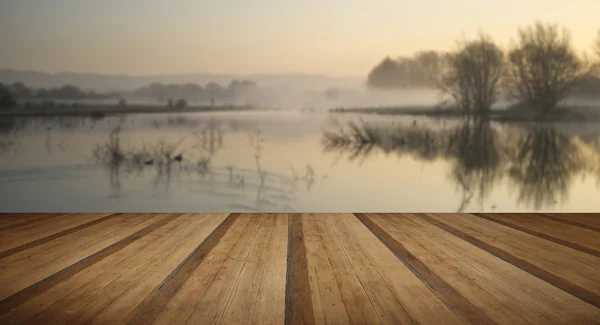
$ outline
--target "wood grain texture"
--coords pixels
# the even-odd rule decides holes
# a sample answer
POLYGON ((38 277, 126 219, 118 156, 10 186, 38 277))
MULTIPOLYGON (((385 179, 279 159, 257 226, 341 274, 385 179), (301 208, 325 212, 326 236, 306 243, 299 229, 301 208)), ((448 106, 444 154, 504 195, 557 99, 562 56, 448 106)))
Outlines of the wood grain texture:
MULTIPOLYGON (((19 290, 6 291, 8 294, 0 302, 0 315, 23 303, 41 294, 94 264, 120 250, 154 230, 162 226, 173 219, 176 216, 164 216, 156 215, 143 221, 145 222, 136 226, 145 226, 140 229, 132 225, 132 228, 135 232, 101 249, 66 267, 55 273, 49 275, 38 282, 33 282, 19 290)), ((12 283, 8 282, 3 282, 4 286, 12 283)), ((4 269, 2 269, 2 275, 6 274, 4 269)), ((7 277, 2 280, 7 281, 7 277)), ((18 269, 23 271, 23 268, 18 269)))
POLYGON ((87 214, 83 215, 69 215, 59 216, 62 218, 53 218, 50 225, 40 226, 33 226, 29 229, 25 231, 14 231, 8 230, 0 232, 0 259, 17 253, 49 242, 58 238, 63 237, 80 230, 111 219, 118 216, 118 214, 87 214))
POLYGON ((500 215, 499 219, 514 224, 509 226, 471 214, 353 214, 345 213, 301 214, 262 214, 192 213, 188 214, 118 214, 109 216, 100 214, 0 214, 0 247, 6 247, 0 258, 0 324, 110 325, 115 324, 415 324, 498 324, 517 325, 600 324, 598 297, 600 290, 600 258, 587 252, 596 245, 595 215, 524 214, 500 215))
POLYGON ((493 322, 500 324, 563 324, 570 323, 593 324, 600 321, 600 309, 587 303, 501 259, 423 220, 419 215, 405 214, 394 214, 390 215, 368 215, 372 219, 431 270, 473 304, 491 318, 493 322))
POLYGON ((356 214, 359 220, 377 236, 418 278, 432 289, 441 301, 456 314, 460 316, 465 322, 473 324, 495 324, 495 322, 483 311, 442 278, 408 249, 392 235, 382 228, 381 225, 372 219, 372 215, 362 214, 356 214))
POLYGON ((288 273, 286 289, 286 304, 285 325, 311 325, 315 323, 309 280, 308 266, 306 253, 305 238, 301 214, 292 214, 289 216, 288 249, 288 273))
POLYGON ((541 220, 534 215, 530 214, 479 214, 478 212, 477 216, 539 237, 595 256, 600 258, 600 233, 589 229, 585 229, 574 225, 570 225, 559 221, 547 219, 548 220, 541 220))
POLYGON ((556 220, 560 220, 567 223, 592 230, 600 231, 600 213, 588 213, 584 214, 568 213, 563 213, 559 214, 553 213, 545 213, 541 215, 552 218, 556 220))
POLYGON ((163 280, 162 284, 158 287, 146 297, 128 317, 125 323, 130 324, 151 324, 162 311, 172 298, 211 251, 238 218, 240 214, 231 214, 178 266, 163 280))
POLYGON ((571 294, 595 306, 600 308, 600 278, 597 274, 600 269, 600 258, 566 250, 560 245, 549 242, 534 236, 504 227, 500 225, 468 215, 437 215, 419 214, 420 218, 478 247, 571 294), (485 235, 481 235, 481 231, 485 231, 485 235))

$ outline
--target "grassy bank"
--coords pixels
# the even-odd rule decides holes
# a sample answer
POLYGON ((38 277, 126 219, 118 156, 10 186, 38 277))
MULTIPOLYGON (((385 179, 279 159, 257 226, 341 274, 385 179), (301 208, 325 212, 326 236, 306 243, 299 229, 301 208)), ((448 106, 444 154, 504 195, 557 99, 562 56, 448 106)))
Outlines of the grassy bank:
POLYGON ((191 106, 184 108, 168 108, 164 106, 154 105, 129 105, 125 106, 111 105, 82 105, 75 107, 70 106, 66 107, 37 106, 33 107, 18 107, 6 110, 0 111, 0 116, 88 116, 99 117, 112 115, 144 113, 144 114, 159 113, 184 113, 207 112, 245 111, 256 110, 262 110, 262 109, 250 106, 191 106))
MULTIPOLYGON (((541 115, 531 110, 518 107, 492 110, 488 119, 501 122, 600 122, 600 107, 573 107, 562 107, 550 113, 541 115)), ((383 115, 418 116, 436 118, 461 118, 465 116, 462 111, 456 108, 444 108, 424 106, 409 106, 405 107, 375 107, 353 108, 335 108, 328 111, 332 113, 378 114, 383 115)))

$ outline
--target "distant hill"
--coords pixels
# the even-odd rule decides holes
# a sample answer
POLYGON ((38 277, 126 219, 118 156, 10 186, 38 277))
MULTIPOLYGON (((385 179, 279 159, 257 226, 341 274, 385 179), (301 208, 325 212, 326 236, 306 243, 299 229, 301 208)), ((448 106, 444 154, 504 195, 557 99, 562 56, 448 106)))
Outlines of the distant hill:
POLYGON ((5 69, 0 69, 0 83, 10 84, 16 82, 21 82, 32 88, 46 88, 57 87, 67 84, 71 84, 87 90, 92 89, 97 91, 132 90, 151 83, 161 83, 165 84, 174 83, 178 84, 189 83, 206 84, 212 81, 223 84, 227 84, 234 79, 251 79, 261 87, 288 87, 300 90, 323 90, 330 87, 349 88, 361 88, 364 82, 361 78, 345 77, 331 77, 323 75, 303 75, 297 74, 284 75, 228 75, 206 74, 132 76, 123 74, 119 75, 110 75, 86 73, 72 73, 68 72, 56 73, 48 73, 32 71, 24 71, 5 69))

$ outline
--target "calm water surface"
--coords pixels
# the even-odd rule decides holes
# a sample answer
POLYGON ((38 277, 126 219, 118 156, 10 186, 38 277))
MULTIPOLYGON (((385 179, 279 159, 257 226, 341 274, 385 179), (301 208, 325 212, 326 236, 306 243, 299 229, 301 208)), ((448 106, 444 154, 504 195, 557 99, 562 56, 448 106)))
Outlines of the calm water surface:
POLYGON ((376 116, 305 114, 298 112, 222 113, 133 115, 98 119, 80 118, 0 118, 0 204, 2 212, 93 212, 97 211, 144 212, 178 211, 182 212, 249 211, 373 212, 540 211, 600 211, 600 128, 596 125, 513 125, 376 116))

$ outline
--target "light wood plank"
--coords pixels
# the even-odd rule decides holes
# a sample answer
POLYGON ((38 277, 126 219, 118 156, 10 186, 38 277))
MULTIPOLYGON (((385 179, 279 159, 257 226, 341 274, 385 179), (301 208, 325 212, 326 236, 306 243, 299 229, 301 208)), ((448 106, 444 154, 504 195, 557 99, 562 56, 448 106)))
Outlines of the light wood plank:
POLYGON ((463 232, 467 235, 500 250, 500 255, 504 252, 510 255, 501 255, 512 264, 528 271, 534 275, 543 279, 564 290, 581 298, 588 296, 592 300, 596 301, 596 307, 600 302, 600 276, 600 258, 561 245, 488 220, 482 219, 472 215, 444 214, 429 214, 428 216, 459 231, 463 232), (557 277, 546 276, 546 271, 556 276, 557 277), (529 263, 536 267, 528 268, 529 263))
POLYGON ((162 283, 169 274, 191 254, 193 250, 197 247, 221 224, 228 214, 213 214, 207 215, 189 214, 182 217, 184 225, 180 234, 167 245, 163 246, 160 252, 154 253, 152 257, 140 264, 133 270, 122 275, 99 293, 89 298, 87 303, 82 307, 87 317, 80 317, 72 324, 121 324, 132 311, 156 288, 162 283), (99 311, 90 322, 89 316, 93 311, 99 311))
POLYGON ((60 237, 65 236, 71 233, 109 219, 115 216, 110 214, 72 214, 57 216, 45 224, 40 223, 39 225, 31 226, 25 229, 0 231, 0 258, 10 255, 23 250, 29 249, 60 237))
POLYGON ((409 215, 396 215, 392 216, 370 215, 374 220, 431 268, 473 303, 483 310, 498 324, 528 324, 532 323, 559 324, 580 322, 582 324, 594 324, 600 320, 600 310, 531 275, 460 239, 422 220, 418 217, 409 215))
MULTIPOLYGON (((199 306, 201 300, 206 294, 209 288, 217 281, 223 282, 222 278, 227 270, 231 268, 230 264, 226 265, 226 261, 239 257, 231 254, 235 254, 239 255, 239 251, 248 245, 247 237, 251 235, 252 229, 257 227, 249 223, 254 219, 254 223, 259 220, 248 214, 242 214, 218 243, 206 258, 204 262, 194 271, 185 283, 166 306, 160 315, 156 319, 153 324, 183 324, 187 323, 197 307, 202 309, 205 306, 199 306), (233 253, 235 247, 238 253, 233 253)), ((219 304, 216 302, 210 306, 214 306, 219 304)))
POLYGON ((85 258, 134 232, 147 226, 162 216, 159 215, 125 215, 58 239, 26 251, 0 259, 0 273, 2 277, 0 281, 0 298, 3 299, 85 258))
POLYGON ((264 263, 258 290, 258 296, 255 300, 250 323, 258 325, 262 324, 269 325, 284 324, 285 320, 285 295, 288 239, 288 214, 276 214, 274 218, 273 232, 262 262, 264 263))
POLYGON ((0 316, 0 321, 10 324, 19 324, 29 320, 60 302, 65 306, 76 302, 82 291, 96 292, 116 278, 126 270, 142 262, 155 252, 166 245, 178 235, 188 225, 180 220, 175 219, 174 221, 167 223, 128 245, 116 253, 112 254, 95 264, 78 273, 47 291, 18 306, 7 313, 0 316))
MULTIPOLYGON (((391 308, 391 312, 397 312, 402 309, 406 310, 412 322, 419 324, 461 324, 465 323, 456 315, 433 293, 429 287, 414 274, 368 229, 352 214, 339 214, 331 218, 338 237, 351 259, 355 269, 362 271, 369 269, 369 273, 363 274, 361 282, 371 282, 376 279, 383 282, 393 293, 400 305, 392 305, 385 308, 391 308)), ((379 292, 387 289, 374 287, 370 294, 380 300, 379 292)))
POLYGON ((600 232, 583 228, 547 218, 543 221, 532 214, 518 214, 514 215, 508 214, 475 214, 483 218, 500 223, 537 236, 549 240, 559 243, 566 246, 586 252, 586 253, 600 257, 600 232))
POLYGON ((312 292, 313 308, 315 315, 315 324, 350 324, 350 318, 346 309, 339 286, 336 281, 332 267, 323 244, 321 232, 317 225, 314 215, 302 215, 302 224, 304 231, 305 243, 309 274, 309 282, 312 292))

